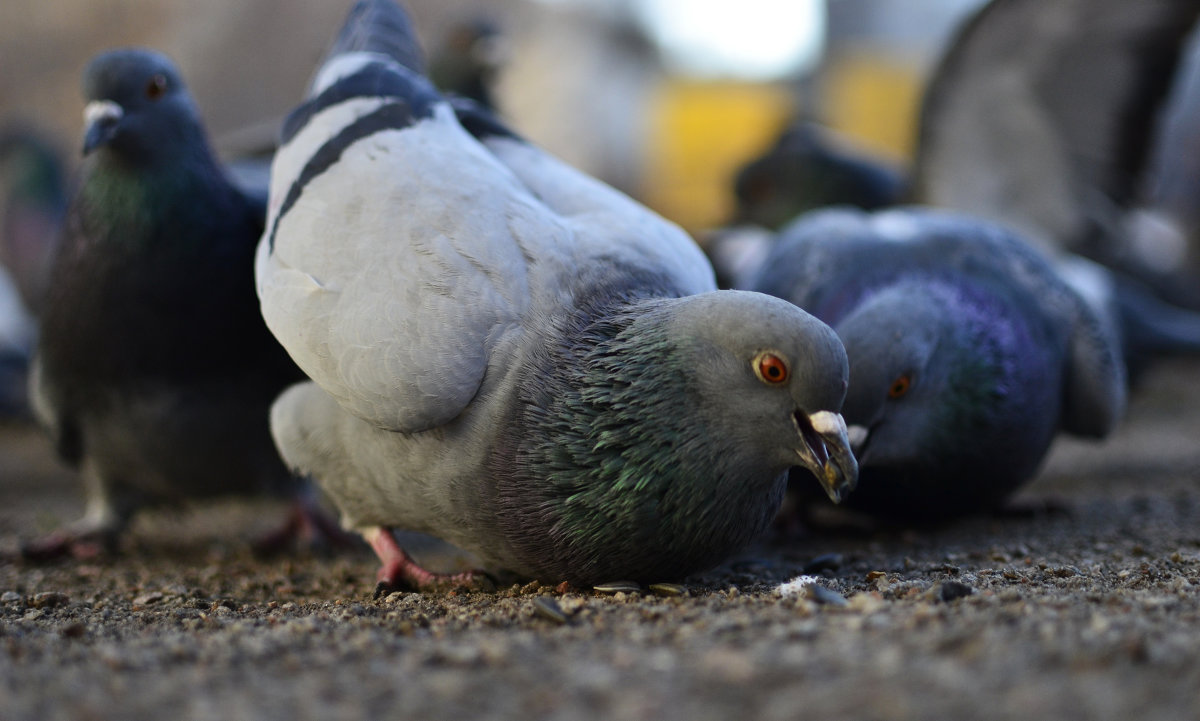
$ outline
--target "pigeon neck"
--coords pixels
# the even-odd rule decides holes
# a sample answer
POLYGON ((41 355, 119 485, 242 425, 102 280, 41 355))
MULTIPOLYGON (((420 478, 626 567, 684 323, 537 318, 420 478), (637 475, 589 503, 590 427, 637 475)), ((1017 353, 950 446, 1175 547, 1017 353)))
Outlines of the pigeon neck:
POLYGON ((214 162, 203 155, 177 157, 173 163, 158 162, 144 163, 132 162, 127 156, 102 148, 90 161, 90 167, 85 169, 86 180, 80 190, 86 214, 98 228, 122 228, 122 242, 129 242, 139 239, 149 242, 155 240, 156 230, 172 232, 180 239, 189 234, 189 229, 207 227, 213 222, 211 202, 215 194, 219 196, 224 185, 214 162))

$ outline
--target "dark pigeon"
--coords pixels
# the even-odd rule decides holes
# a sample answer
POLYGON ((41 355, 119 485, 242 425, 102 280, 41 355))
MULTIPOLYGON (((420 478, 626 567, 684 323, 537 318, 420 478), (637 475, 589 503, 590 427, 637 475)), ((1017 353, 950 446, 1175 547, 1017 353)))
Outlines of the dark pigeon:
POLYGON ((910 523, 937 521, 996 508, 1035 474, 1058 431, 1099 439, 1109 433, 1121 417, 1125 401, 1125 379, 1115 329, 1059 277, 1054 268, 1015 233, 973 217, 912 207, 869 214, 850 210, 827 210, 810 214, 784 229, 752 287, 789 300, 833 326, 846 347, 851 381, 843 410, 860 468, 860 485, 845 504, 884 519, 910 523))
POLYGON ((268 229, 257 258, 258 287, 267 324, 313 381, 291 387, 272 408, 272 429, 291 467, 318 480, 342 511, 344 525, 362 532, 380 556, 383 587, 479 582, 479 573, 445 577, 422 569, 395 543, 393 528, 429 533, 477 554, 488 569, 551 582, 657 581, 680 578, 723 561, 765 529, 780 505, 789 466, 807 466, 830 495, 840 499, 854 484, 856 469, 839 411, 846 381, 845 353, 832 330, 793 305, 761 294, 715 290, 711 267, 682 230, 506 131, 478 106, 456 112, 420 73, 414 38, 403 10, 386 0, 359 2, 300 106, 289 119, 274 165, 268 229))
POLYGON ((148 505, 230 494, 278 493, 297 498, 298 508, 308 509, 307 489, 289 473, 275 451, 268 429, 268 406, 285 386, 304 377, 266 329, 257 308, 252 272, 254 248, 263 230, 265 207, 230 183, 212 155, 196 108, 174 64, 150 50, 126 49, 102 53, 87 66, 83 78, 86 123, 80 181, 70 203, 64 234, 41 319, 41 335, 31 377, 32 404, 62 458, 81 472, 87 494, 86 514, 78 522, 25 547, 27 557, 44 558, 66 553, 89 554, 111 546, 136 510, 148 505))
POLYGON ((736 209, 733 224, 755 224, 775 231, 804 212, 826 207, 846 205, 865 210, 876 210, 896 204, 904 197, 905 178, 902 172, 837 140, 830 131, 814 122, 805 120, 790 125, 767 151, 741 168, 735 178, 736 209))

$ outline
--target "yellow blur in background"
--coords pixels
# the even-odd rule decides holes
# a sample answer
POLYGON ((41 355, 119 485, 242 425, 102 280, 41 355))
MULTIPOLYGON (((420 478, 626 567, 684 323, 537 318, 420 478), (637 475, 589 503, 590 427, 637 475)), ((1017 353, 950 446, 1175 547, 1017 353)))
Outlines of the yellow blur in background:
MULTIPOLYGON (((671 76, 663 81, 648 110, 650 120, 642 173, 641 201, 694 234, 729 222, 734 209, 733 178, 740 167, 769 148, 786 125, 803 109, 791 88, 784 84, 693 80, 671 76)), ((851 139, 859 149, 900 164, 909 159, 915 137, 915 123, 923 80, 915 65, 905 65, 884 54, 859 53, 845 57, 828 67, 820 115, 835 130, 851 139)))

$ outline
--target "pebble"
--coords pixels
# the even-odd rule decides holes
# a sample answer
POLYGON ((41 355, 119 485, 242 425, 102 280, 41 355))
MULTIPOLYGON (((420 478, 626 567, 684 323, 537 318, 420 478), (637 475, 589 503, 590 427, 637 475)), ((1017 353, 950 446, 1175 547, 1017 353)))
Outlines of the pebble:
POLYGON ((974 594, 975 592, 974 588, 958 581, 945 581, 934 588, 933 592, 936 599, 945 602, 953 601, 974 594))
POLYGON ((154 591, 140 595, 133 599, 133 604, 137 606, 143 606, 153 604, 163 600, 164 594, 161 592, 154 591))
POLYGON ((0 595, 0 602, 5 603, 19 602, 24 599, 22 595, 13 591, 7 591, 0 595))
POLYGON ((848 600, 839 593, 818 584, 811 584, 805 587, 806 597, 811 600, 819 604, 841 607, 848 606, 849 604, 848 600))
POLYGON ((36 609, 57 607, 67 605, 70 600, 67 594, 59 592, 42 592, 34 595, 30 600, 29 605, 36 609))
POLYGON ((838 570, 843 564, 843 555, 836 553, 830 553, 817 556, 810 560, 801 570, 802 573, 807 575, 820 573, 827 570, 832 571, 838 570))

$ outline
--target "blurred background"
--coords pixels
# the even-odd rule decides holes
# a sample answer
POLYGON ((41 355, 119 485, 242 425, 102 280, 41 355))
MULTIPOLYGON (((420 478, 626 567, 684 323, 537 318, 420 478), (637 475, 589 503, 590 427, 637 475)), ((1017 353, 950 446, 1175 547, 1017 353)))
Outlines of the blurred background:
MULTIPOLYGON (((915 110, 923 80, 938 56, 944 39, 981 0, 746 0, 733 3, 711 0, 406 0, 435 73, 444 84, 484 84, 501 115, 518 131, 579 167, 619 187, 694 232, 727 222, 732 211, 731 181, 737 168, 772 144, 782 128, 798 116, 819 120, 840 132, 857 148, 904 163, 913 140, 915 110)), ((81 124, 80 72, 89 57, 106 48, 135 44, 157 48, 176 60, 198 101, 212 137, 224 155, 233 156, 270 142, 283 115, 294 105, 351 1, 341 0, 4 0, 0 5, 0 125, 25 124, 45 134, 67 157, 76 158, 81 124)))

